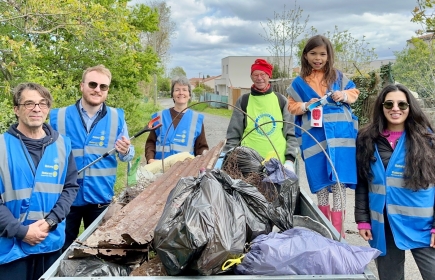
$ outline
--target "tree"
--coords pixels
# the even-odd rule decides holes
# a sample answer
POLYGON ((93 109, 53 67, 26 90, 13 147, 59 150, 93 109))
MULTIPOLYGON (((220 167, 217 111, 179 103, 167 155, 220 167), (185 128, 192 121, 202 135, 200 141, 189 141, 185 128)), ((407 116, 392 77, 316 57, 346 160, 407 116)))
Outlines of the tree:
POLYGON ((413 16, 414 17, 410 20, 413 22, 420 23, 422 27, 422 29, 417 31, 418 32, 416 33, 420 35, 425 33, 429 30, 435 30, 435 0, 417 0, 417 5, 412 12, 413 16))
POLYGON ((434 36, 435 32, 435 15, 434 10, 435 4, 435 0, 417 0, 417 6, 412 12, 413 15, 412 22, 420 23, 422 28, 416 31, 416 35, 425 35, 410 39, 405 49, 399 52, 395 52, 396 60, 392 68, 395 80, 406 85, 406 86, 415 91, 421 96, 435 98, 435 92, 435 44, 434 36))
POLYGON ((173 68, 172 68, 170 72, 170 78, 180 77, 185 76, 185 77, 187 76, 186 73, 182 67, 178 66, 173 68))
MULTIPOLYGON (((369 43, 365 41, 365 36, 361 39, 356 38, 347 30, 343 31, 339 31, 336 25, 333 32, 328 31, 323 35, 331 41, 335 56, 335 63, 334 67, 344 72, 344 73, 353 74, 358 71, 367 73, 370 69, 369 68, 370 62, 377 58, 374 48, 369 48, 369 43)), ((298 55, 301 56, 304 48, 309 38, 318 33, 315 28, 311 28, 309 33, 305 34, 305 38, 298 42, 298 55)))
POLYGON ((393 70, 394 79, 410 88, 412 90, 418 92, 421 97, 434 97, 435 91, 435 58, 433 54, 434 44, 433 40, 428 43, 426 43, 422 40, 418 38, 413 38, 408 46, 403 50, 399 52, 395 52, 396 57, 396 61, 393 66, 392 70, 393 70))
MULTIPOLYGON (((158 59, 153 49, 140 46, 139 37, 141 32, 154 32, 158 29, 158 13, 145 5, 127 6, 127 0, 99 0, 89 1, 71 0, 67 1, 57 0, 0 0, 0 70, 0 91, 9 94, 12 87, 23 81, 31 81, 39 83, 50 89, 53 95, 56 107, 72 104, 80 95, 78 88, 84 68, 102 63, 112 71, 112 80, 108 103, 124 108, 128 117, 137 104, 136 99, 142 95, 138 89, 138 81, 150 81, 150 75, 157 67, 158 59)), ((0 95, 0 99, 10 98, 5 95, 0 95)))
POLYGON ((284 10, 280 13, 274 12, 274 19, 268 19, 265 27, 261 22, 265 35, 260 34, 270 45, 267 49, 274 58, 273 62, 279 69, 277 78, 290 76, 291 71, 293 67, 293 62, 292 64, 295 49, 297 44, 297 38, 304 32, 309 18, 308 15, 301 24, 302 14, 303 10, 297 5, 295 0, 294 9, 290 10, 286 10, 286 6, 284 4, 284 10), (287 57, 288 59, 287 67, 286 65, 287 57))
POLYGON ((171 13, 171 7, 167 5, 165 1, 152 0, 147 3, 150 7, 157 11, 159 16, 158 21, 158 31, 154 32, 143 32, 141 35, 141 41, 144 46, 151 46, 156 52, 162 64, 162 67, 165 68, 170 58, 169 54, 169 50, 171 46, 171 39, 175 33, 176 24, 170 19, 171 13))

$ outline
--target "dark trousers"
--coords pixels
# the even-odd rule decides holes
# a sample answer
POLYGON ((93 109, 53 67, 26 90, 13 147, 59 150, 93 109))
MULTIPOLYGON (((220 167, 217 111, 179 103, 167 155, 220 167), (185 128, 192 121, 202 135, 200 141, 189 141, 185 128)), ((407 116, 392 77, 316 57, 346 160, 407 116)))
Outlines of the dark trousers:
MULTIPOLYGON (((378 257, 375 261, 377 267, 380 280, 404 280, 405 251, 397 248, 390 227, 386 225, 385 227, 386 241, 386 248, 387 252, 385 256, 378 257)), ((428 243, 428 247, 423 248, 411 249, 411 252, 418 267, 421 275, 424 280, 431 280, 435 279, 435 249, 430 247, 428 243)))
POLYGON ((63 247, 64 252, 74 241, 78 236, 82 220, 83 220, 85 230, 106 208, 110 204, 89 204, 84 206, 71 206, 70 211, 66 218, 66 227, 65 231, 66 235, 65 243, 63 247))
POLYGON ((54 252, 41 254, 31 255, 27 257, 13 261, 12 262, 0 265, 0 280, 36 280, 40 278, 45 272, 62 254, 62 249, 54 252))

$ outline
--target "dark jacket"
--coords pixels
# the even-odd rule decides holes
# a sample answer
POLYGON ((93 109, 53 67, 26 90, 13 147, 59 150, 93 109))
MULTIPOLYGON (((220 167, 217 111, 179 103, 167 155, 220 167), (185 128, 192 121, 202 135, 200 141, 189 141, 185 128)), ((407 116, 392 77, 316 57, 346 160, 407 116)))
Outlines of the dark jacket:
MULTIPOLYGON (((47 217, 59 223, 64 219, 69 212, 72 204, 77 194, 79 187, 77 183, 77 168, 72 153, 70 153, 68 169, 63 190, 56 204, 47 217)), ((47 136, 38 140, 28 138, 19 131, 17 129, 18 124, 14 124, 6 132, 20 139, 27 149, 33 161, 35 166, 37 166, 41 159, 46 146, 56 141, 59 136, 58 132, 53 130, 51 126, 43 123, 43 128, 47 136)), ((17 220, 3 203, 2 199, 0 197, 0 236, 10 238, 15 237, 19 239, 23 239, 27 233, 29 227, 23 225, 17 220)))

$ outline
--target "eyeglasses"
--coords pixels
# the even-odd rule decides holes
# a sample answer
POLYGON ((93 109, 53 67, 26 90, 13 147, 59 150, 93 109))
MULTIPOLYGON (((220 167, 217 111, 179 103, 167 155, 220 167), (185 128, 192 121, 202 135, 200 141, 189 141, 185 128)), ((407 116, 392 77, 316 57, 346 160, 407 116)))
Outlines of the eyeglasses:
POLYGON ((88 83, 89 88, 93 89, 97 88, 98 84, 100 89, 102 91, 107 91, 109 89, 109 85, 105 84, 99 84, 96 82, 91 81, 91 82, 88 83))
POLYGON ((264 73, 259 73, 261 74, 254 74, 256 75, 252 74, 251 76, 254 78, 264 78, 268 75, 264 73))
MULTIPOLYGON (((395 102, 389 100, 382 103, 385 109, 392 109, 395 103, 395 102)), ((407 102, 403 101, 400 101, 397 103, 400 110, 404 110, 408 109, 409 105, 407 102)))
POLYGON ((49 108, 49 104, 45 101, 44 102, 36 103, 32 101, 26 101, 26 102, 22 104, 17 104, 23 106, 27 109, 32 110, 38 105, 40 109, 45 109, 49 108))

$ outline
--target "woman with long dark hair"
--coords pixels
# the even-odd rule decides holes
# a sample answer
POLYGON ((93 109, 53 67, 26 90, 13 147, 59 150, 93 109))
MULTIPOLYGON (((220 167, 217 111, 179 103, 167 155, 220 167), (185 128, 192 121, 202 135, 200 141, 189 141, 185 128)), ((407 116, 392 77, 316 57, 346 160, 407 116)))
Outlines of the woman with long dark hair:
POLYGON ((404 279, 404 272, 405 250, 411 250, 423 279, 433 279, 435 274, 435 234, 434 211, 435 191, 434 187, 435 179, 435 137, 431 124, 421 109, 416 99, 406 87, 398 84, 386 86, 380 93, 375 102, 371 122, 359 131, 357 141, 357 158, 358 180, 355 197, 355 219, 357 223, 360 236, 370 243, 370 246, 378 249, 383 253, 375 260, 380 279, 404 279))

